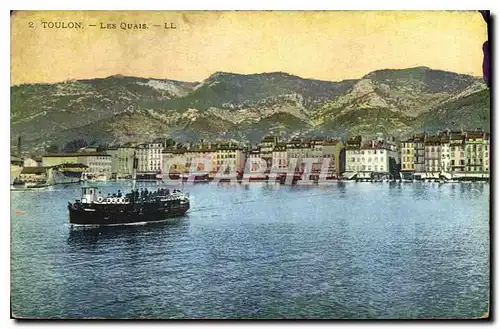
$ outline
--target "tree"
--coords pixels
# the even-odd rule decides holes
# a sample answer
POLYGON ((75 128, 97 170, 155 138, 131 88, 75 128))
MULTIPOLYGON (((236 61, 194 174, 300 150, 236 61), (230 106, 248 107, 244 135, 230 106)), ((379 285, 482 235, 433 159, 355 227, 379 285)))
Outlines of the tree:
POLYGON ((54 144, 49 145, 51 146, 46 147, 45 152, 48 153, 57 153, 59 152, 59 148, 58 145, 54 144))
POLYGON ((176 145, 175 139, 174 141, 172 138, 167 138, 165 142, 165 147, 172 147, 176 145))
POLYGON ((63 147, 63 152, 67 153, 71 153, 75 152, 81 148, 83 147, 87 147, 88 145, 87 141, 83 139, 76 139, 74 140, 69 142, 65 144, 64 149, 63 147))

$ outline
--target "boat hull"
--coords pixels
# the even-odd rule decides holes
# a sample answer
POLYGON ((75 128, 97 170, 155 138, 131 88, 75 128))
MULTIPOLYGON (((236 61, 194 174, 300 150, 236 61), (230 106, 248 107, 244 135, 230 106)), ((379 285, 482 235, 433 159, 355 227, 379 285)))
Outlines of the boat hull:
POLYGON ((84 207, 79 209, 69 206, 69 210, 70 224, 77 225, 100 226, 105 226, 122 225, 163 221, 171 218, 184 216, 189 209, 189 203, 185 205, 180 205, 173 207, 130 207, 128 208, 118 207, 102 209, 89 207, 84 207))

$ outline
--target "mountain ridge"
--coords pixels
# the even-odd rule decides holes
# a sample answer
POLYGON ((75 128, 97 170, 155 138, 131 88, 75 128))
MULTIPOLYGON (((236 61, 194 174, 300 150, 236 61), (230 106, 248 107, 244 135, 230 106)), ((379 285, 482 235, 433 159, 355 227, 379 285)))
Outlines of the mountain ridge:
POLYGON ((136 130, 141 142, 156 136, 178 138, 182 140, 195 140, 199 137, 219 139, 231 138, 247 142, 255 142, 262 136, 270 133, 286 136, 301 134, 348 135, 354 134, 403 136, 429 126, 433 129, 445 128, 451 116, 457 116, 455 125, 461 126, 469 124, 489 128, 489 90, 481 79, 473 76, 421 67, 402 69, 386 69, 373 71, 358 79, 343 80, 338 82, 302 78, 285 72, 272 72, 253 74, 242 74, 218 71, 198 83, 168 79, 142 78, 118 75, 103 78, 74 80, 52 84, 25 84, 11 87, 11 122, 12 142, 20 135, 28 149, 42 149, 55 140, 63 144, 58 134, 70 138, 82 131, 94 134, 104 141, 118 140, 123 137, 117 129, 125 129, 119 122, 130 125, 129 129, 136 130), (227 129, 219 133, 216 129, 227 129), (463 110, 455 108, 462 105, 463 110), (145 124, 146 118, 151 124, 145 124), (205 124, 207 131, 202 131, 205 124))

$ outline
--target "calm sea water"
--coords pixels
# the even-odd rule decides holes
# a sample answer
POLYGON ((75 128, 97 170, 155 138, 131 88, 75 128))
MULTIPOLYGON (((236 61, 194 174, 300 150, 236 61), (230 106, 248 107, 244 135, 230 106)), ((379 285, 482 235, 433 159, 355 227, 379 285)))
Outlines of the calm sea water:
MULTIPOLYGON (((188 216, 161 224, 91 229, 73 229, 68 226, 67 201, 79 198, 79 185, 56 186, 43 191, 11 192, 11 307, 16 316, 26 317, 185 318, 423 318, 478 317, 488 310, 489 290, 489 184, 386 183, 335 183, 325 186, 283 186, 254 183, 247 185, 192 185, 185 188, 194 199, 188 216)), ((128 183, 104 183, 99 186, 105 193, 131 189, 128 183)))

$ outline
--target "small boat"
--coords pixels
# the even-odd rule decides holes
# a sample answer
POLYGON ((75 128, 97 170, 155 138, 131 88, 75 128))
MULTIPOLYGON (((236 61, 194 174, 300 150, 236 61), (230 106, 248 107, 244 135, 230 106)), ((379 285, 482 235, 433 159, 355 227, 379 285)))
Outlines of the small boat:
POLYGON ((48 187, 49 185, 45 183, 36 183, 29 182, 25 183, 25 188, 29 189, 33 189, 40 188, 48 187))
POLYGON ((198 173, 184 174, 181 176, 183 181, 199 183, 204 182, 208 182, 209 180, 209 173, 201 172, 198 173))

